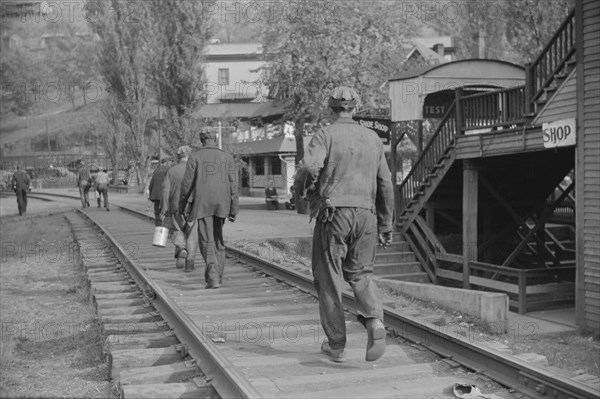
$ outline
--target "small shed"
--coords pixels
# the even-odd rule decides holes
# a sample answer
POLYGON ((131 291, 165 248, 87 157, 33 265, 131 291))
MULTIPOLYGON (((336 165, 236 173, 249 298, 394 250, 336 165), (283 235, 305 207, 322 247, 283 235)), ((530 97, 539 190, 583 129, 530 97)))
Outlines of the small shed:
MULTIPOLYGON (((434 65, 407 71, 389 80, 389 97, 391 101, 391 122, 419 120, 423 118, 424 105, 429 96, 432 100, 436 93, 452 91, 457 88, 471 87, 480 88, 505 88, 522 85, 525 81, 525 71, 523 67, 506 61, 483 59, 467 59, 434 65)), ((432 106, 441 106, 454 97, 442 96, 437 95, 442 98, 440 105, 433 104, 432 106)), ((442 108, 437 108, 440 113, 442 108)))

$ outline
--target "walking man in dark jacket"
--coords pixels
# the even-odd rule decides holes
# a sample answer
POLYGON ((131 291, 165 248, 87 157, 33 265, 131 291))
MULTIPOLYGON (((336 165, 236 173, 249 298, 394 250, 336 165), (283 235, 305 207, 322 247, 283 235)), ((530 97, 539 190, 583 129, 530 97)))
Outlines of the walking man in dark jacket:
POLYGON ((89 199, 89 192, 91 185, 91 174, 89 165, 84 162, 82 162, 80 167, 78 171, 77 185, 79 189, 80 197, 82 205, 82 209, 90 206, 89 199))
POLYGON ((393 191, 391 176, 384 154, 382 142, 374 131, 363 127, 351 119, 359 97, 354 89, 341 86, 332 92, 328 101, 335 123, 319 130, 311 140, 299 168, 294 185, 294 193, 310 200, 311 218, 316 217, 313 240, 312 265, 315 287, 318 292, 321 322, 328 339, 322 343, 321 351, 337 362, 345 361, 346 329, 342 299, 343 279, 353 288, 358 320, 366 327, 368 336, 366 354, 366 361, 375 361, 384 354, 386 333, 383 323, 383 309, 378 289, 372 277, 377 240, 380 245, 387 246, 392 240, 393 191))
POLYGON ((189 146, 182 146, 177 149, 178 164, 170 168, 165 176, 163 183, 163 196, 161 202, 161 211, 160 216, 163 221, 164 226, 170 229, 170 235, 175 247, 176 268, 184 269, 188 252, 196 252, 198 247, 198 239, 196 229, 191 229, 188 235, 184 234, 187 232, 185 219, 181 218, 177 211, 178 210, 181 184, 186 170, 187 162, 192 151, 189 146))
MULTIPOLYGON (((233 157, 228 153, 218 148, 215 142, 216 136, 213 130, 203 130, 200 136, 203 147, 189 157, 184 177, 182 182, 178 210, 179 214, 183 214, 189 198, 194 195, 190 212, 187 220, 190 228, 197 229, 199 248, 205 262, 205 274, 206 288, 219 288, 222 281, 225 262, 225 252, 223 236, 223 226, 226 218, 233 223, 238 212, 237 169, 233 157)), ((185 268, 189 270, 194 268, 195 254, 189 251, 185 268)))
POLYGON ((161 165, 155 170, 150 181, 149 186, 149 199, 154 203, 154 208, 155 226, 161 226, 162 222, 160 218, 161 205, 161 201, 163 192, 163 182, 166 175, 168 171, 170 166, 168 157, 164 157, 161 161, 161 165))
POLYGON ((27 192, 29 188, 30 184, 30 179, 27 173, 22 170, 20 165, 17 165, 17 171, 13 175, 11 181, 11 185, 16 194, 17 199, 18 209, 19 215, 26 213, 27 207, 27 192))

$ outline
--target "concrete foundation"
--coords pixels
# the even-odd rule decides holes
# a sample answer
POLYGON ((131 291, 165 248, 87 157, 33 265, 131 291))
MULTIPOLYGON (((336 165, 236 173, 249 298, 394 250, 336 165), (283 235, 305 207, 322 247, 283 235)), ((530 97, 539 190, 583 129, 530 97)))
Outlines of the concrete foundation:
POLYGON ((446 308, 464 313, 480 319, 483 326, 487 328, 490 333, 504 333, 508 331, 508 320, 509 304, 508 295, 501 293, 494 293, 447 287, 430 284, 426 284, 382 279, 376 279, 377 284, 381 287, 424 301, 433 301, 446 308))

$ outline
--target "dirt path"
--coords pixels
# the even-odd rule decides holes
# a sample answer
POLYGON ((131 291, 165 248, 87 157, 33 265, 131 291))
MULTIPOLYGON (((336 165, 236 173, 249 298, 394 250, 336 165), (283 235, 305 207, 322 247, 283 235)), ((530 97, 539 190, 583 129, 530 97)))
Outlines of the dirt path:
POLYGON ((0 343, 0 397, 116 397, 107 379, 107 367, 103 360, 101 335, 92 306, 87 300, 85 283, 70 228, 61 214, 45 218, 21 220, 1 225, 0 306, 1 338, 0 343))

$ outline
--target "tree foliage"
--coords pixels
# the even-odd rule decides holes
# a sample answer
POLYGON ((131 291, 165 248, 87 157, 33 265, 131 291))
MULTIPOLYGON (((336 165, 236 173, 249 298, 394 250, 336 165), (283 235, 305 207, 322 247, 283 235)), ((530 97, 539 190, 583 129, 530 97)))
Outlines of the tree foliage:
POLYGON ((397 23, 399 16, 397 7, 390 7, 388 2, 350 0, 342 2, 310 1, 295 2, 297 6, 293 13, 277 10, 287 10, 283 1, 275 6, 275 18, 269 19, 263 29, 263 52, 267 67, 262 79, 269 88, 271 97, 288 99, 287 118, 294 121, 296 129, 297 162, 303 157, 304 123, 321 124, 328 118, 328 112, 324 99, 329 90, 338 85, 354 86, 361 95, 363 108, 378 108, 388 106, 388 95, 385 83, 397 70, 405 54, 403 43, 410 29, 410 25, 397 23))

